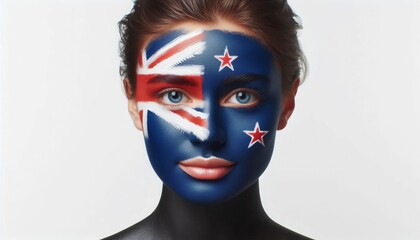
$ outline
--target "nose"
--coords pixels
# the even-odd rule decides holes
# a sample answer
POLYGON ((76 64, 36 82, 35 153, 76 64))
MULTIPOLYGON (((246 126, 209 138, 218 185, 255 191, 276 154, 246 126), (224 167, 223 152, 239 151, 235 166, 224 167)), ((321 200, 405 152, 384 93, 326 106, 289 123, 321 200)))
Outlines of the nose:
POLYGON ((190 137, 190 141, 194 144, 200 144, 206 147, 214 149, 214 148, 218 148, 224 145, 226 141, 225 126, 222 115, 220 110, 220 106, 213 106, 208 107, 206 112, 208 113, 207 123, 208 133, 208 137, 204 139, 200 139, 195 136, 191 134, 190 137))

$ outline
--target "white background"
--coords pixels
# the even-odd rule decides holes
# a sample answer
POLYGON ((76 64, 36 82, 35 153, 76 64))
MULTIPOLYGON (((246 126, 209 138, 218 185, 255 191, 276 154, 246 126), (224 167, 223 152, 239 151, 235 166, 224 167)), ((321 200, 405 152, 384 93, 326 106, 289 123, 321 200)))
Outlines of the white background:
MULTIPOLYGON (((48 239, 99 239, 121 230, 139 221, 151 213, 159 199, 161 184, 148 163, 141 134, 134 127, 129 117, 118 71, 119 66, 117 21, 131 9, 131 0, 52 1, 0 0, 0 105, 1 109, 0 188, 0 238, 5 240, 48 239)), ((296 110, 286 130, 279 133, 275 152, 270 166, 260 180, 264 206, 271 217, 281 224, 305 235, 318 239, 420 239, 420 2, 416 0, 394 1, 294 0, 289 2, 303 20, 304 29, 301 33, 301 40, 312 70, 298 93, 296 110)))

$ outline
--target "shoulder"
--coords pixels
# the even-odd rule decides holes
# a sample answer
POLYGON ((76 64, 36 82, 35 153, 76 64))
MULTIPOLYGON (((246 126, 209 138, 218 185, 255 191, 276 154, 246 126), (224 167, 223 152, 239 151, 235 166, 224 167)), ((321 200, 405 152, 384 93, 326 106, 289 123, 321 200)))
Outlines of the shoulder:
POLYGON ((313 239, 300 234, 291 230, 276 223, 274 227, 269 231, 269 235, 267 239, 278 239, 297 240, 313 240, 313 239))
POLYGON ((143 240, 156 239, 156 237, 153 230, 154 222, 153 218, 149 217, 132 226, 129 227, 111 236, 107 237, 101 240, 143 240))

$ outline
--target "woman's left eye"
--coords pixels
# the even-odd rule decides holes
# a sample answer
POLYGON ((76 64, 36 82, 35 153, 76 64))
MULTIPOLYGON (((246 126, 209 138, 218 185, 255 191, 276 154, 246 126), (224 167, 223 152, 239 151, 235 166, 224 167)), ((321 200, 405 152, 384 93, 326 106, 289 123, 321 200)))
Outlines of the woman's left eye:
POLYGON ((228 95, 228 96, 222 103, 222 105, 230 107, 251 107, 259 103, 259 95, 255 90, 247 89, 239 89, 228 95))

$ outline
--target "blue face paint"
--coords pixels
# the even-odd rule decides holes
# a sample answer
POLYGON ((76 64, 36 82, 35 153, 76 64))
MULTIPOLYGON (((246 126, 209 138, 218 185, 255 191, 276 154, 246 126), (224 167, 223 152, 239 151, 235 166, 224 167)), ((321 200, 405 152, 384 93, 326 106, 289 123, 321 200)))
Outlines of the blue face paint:
POLYGON ((137 81, 137 99, 143 126, 149 158, 154 169, 166 186, 187 200, 204 203, 224 201, 237 195, 257 180, 269 163, 273 150, 276 130, 281 108, 281 84, 280 74, 276 68, 274 57, 269 50, 257 40, 241 34, 215 30, 190 32, 173 31, 154 40, 140 53, 137 81))

